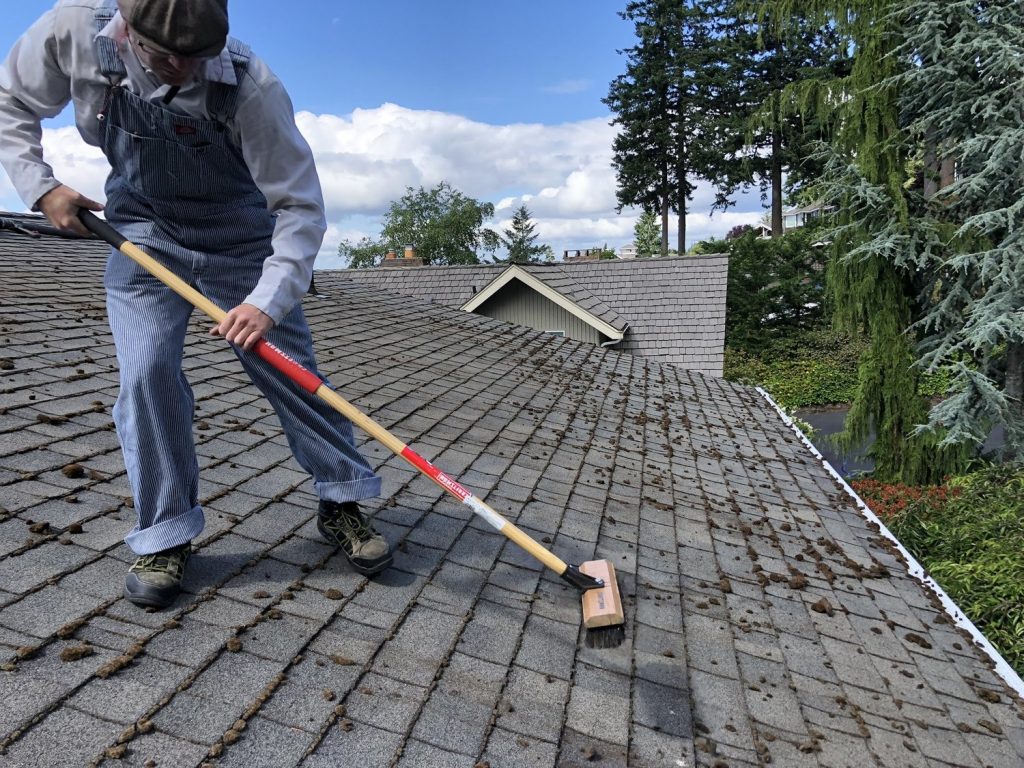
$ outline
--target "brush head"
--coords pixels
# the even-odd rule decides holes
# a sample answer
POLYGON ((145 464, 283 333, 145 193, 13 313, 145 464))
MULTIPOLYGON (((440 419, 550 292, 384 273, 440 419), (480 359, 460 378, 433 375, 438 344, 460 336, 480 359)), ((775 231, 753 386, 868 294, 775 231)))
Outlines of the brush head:
POLYGON ((585 636, 585 643, 587 647, 598 649, 609 649, 618 647, 625 641, 625 629, 623 624, 612 625, 591 629, 587 629, 585 636))
POLYGON ((608 560, 596 560, 583 563, 578 567, 580 571, 603 582, 603 587, 586 591, 582 599, 584 625, 587 631, 585 641, 588 647, 597 648, 615 648, 624 641, 624 614, 616 578, 614 566, 608 560))

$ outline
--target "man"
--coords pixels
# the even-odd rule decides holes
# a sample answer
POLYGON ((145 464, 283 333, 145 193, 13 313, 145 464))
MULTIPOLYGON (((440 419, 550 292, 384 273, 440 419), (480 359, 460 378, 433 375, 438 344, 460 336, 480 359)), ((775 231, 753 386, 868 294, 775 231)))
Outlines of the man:
MULTIPOLYGON (((23 199, 57 226, 86 235, 77 215, 79 209, 101 210, 115 227, 228 312, 210 332, 230 341, 249 376, 274 406, 297 460, 312 476, 319 496, 318 527, 324 537, 342 547, 352 565, 363 574, 377 573, 391 563, 390 546, 363 518, 357 501, 380 494, 380 480, 355 447, 351 424, 316 397, 312 399, 247 351, 263 336, 306 367, 316 371, 310 336, 299 302, 311 282, 313 262, 325 233, 324 202, 310 149, 295 127, 292 105, 279 79, 243 44, 228 38, 227 0, 61 0, 17 41, 0 71, 0 160, 23 199), (87 143, 101 147, 110 163, 105 207, 60 183, 42 157, 40 120, 57 114, 73 100, 77 127, 87 143)), ((140 606, 166 607, 177 597, 192 541, 205 525, 198 499, 198 467, 192 437, 193 395, 180 367, 190 305, 119 252, 112 249, 105 276, 109 321, 117 352, 121 389, 113 412, 139 520, 125 540, 138 557, 125 578, 125 597, 140 606)))

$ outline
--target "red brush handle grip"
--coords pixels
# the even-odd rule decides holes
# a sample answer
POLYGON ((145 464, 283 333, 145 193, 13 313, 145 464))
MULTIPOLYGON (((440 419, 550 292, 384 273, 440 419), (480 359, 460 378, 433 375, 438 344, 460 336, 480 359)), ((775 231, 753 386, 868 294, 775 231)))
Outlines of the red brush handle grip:
POLYGON ((261 338, 256 343, 252 349, 258 356, 274 368, 288 377, 302 388, 311 393, 315 393, 324 382, 321 378, 303 366, 266 340, 261 338))

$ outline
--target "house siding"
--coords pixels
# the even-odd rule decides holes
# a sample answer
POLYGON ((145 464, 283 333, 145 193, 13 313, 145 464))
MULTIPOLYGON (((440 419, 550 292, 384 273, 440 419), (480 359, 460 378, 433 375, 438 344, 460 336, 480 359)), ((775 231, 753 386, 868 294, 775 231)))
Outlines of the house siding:
POLYGON ((475 310, 476 313, 502 321, 531 327, 538 330, 549 331, 562 330, 567 338, 597 344, 607 340, 602 334, 579 318, 541 295, 518 280, 514 279, 501 289, 491 298, 475 310))

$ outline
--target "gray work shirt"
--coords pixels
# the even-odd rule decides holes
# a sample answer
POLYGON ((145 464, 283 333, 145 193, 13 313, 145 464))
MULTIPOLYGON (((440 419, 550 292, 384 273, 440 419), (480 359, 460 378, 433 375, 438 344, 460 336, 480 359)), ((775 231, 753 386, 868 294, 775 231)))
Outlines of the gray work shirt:
MULTIPOLYGON (((57 116, 69 102, 73 102, 77 128, 87 144, 99 146, 97 115, 103 105, 109 82, 101 73, 95 46, 94 12, 103 0, 62 0, 29 28, 15 44, 0 70, 0 160, 21 198, 34 209, 41 196, 60 184, 43 158, 40 119, 57 116)), ((253 56, 240 84, 236 116, 226 124, 235 145, 239 147, 255 183, 267 199, 269 210, 276 215, 272 255, 265 260, 261 280, 245 301, 259 308, 277 322, 300 300, 309 286, 314 262, 326 230, 322 192, 311 151, 295 124, 293 106, 281 82, 259 58, 253 56)), ((198 118, 206 118, 206 81, 236 83, 230 56, 226 50, 204 63, 195 82, 183 86, 167 108, 198 118)), ((120 84, 148 101, 160 102, 168 89, 144 68, 127 39, 125 25, 118 13, 100 33, 117 41, 128 75, 120 84)))

